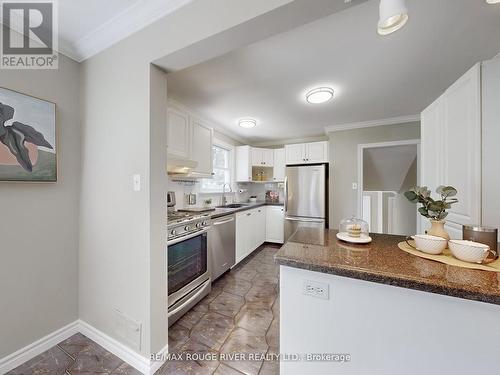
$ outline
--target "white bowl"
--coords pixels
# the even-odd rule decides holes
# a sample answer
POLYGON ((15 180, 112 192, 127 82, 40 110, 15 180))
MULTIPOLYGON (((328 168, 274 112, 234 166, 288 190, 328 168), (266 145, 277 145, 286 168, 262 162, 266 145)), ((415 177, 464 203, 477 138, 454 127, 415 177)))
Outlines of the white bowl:
POLYGON ((437 255, 442 253, 447 246, 448 242, 446 239, 440 237, 429 235, 415 235, 413 237, 415 241, 416 249, 429 254, 437 255))
POLYGON ((464 261, 474 263, 483 263, 489 255, 490 251, 490 246, 471 241, 465 240, 449 240, 449 247, 453 255, 457 258, 464 261))

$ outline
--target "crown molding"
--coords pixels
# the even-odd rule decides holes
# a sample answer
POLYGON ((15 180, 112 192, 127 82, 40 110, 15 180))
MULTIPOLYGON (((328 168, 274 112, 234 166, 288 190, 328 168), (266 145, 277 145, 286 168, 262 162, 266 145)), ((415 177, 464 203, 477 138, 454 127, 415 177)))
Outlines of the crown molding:
POLYGON ((194 0, 138 0, 132 5, 121 12, 103 24, 75 42, 69 42, 63 39, 60 40, 60 52, 77 61, 81 62, 108 48, 136 32, 150 25, 159 19, 193 1, 194 0))
POLYGON ((412 115, 410 116, 405 116, 376 120, 361 122, 348 123, 326 126, 324 130, 326 134, 333 132, 347 130, 380 126, 399 124, 402 124, 420 121, 420 115, 412 115))

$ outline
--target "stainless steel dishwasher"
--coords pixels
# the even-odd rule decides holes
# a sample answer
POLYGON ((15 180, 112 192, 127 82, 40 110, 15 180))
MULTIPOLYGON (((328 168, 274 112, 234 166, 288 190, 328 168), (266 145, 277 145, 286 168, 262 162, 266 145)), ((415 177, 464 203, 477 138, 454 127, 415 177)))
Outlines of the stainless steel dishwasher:
POLYGON ((235 214, 220 217, 212 220, 212 225, 209 234, 209 250, 211 262, 211 270, 212 282, 222 275, 234 265, 236 257, 235 224, 235 214))

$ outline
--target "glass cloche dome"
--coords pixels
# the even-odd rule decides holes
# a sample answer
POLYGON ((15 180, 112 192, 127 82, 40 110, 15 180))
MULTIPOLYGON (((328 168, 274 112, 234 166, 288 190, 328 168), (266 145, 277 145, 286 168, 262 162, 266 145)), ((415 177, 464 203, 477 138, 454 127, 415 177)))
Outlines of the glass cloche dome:
POLYGON ((368 223, 363 220, 353 217, 349 219, 345 219, 341 221, 339 229, 339 233, 350 238, 356 239, 369 237, 369 227, 368 223))

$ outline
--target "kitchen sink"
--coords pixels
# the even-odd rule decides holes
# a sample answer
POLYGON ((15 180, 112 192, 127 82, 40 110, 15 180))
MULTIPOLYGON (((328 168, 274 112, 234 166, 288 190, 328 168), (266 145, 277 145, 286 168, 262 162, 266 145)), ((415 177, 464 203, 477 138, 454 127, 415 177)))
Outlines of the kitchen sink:
POLYGON ((218 206, 216 207, 218 208, 238 208, 245 207, 248 205, 244 204, 226 204, 228 205, 218 206))

